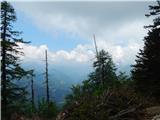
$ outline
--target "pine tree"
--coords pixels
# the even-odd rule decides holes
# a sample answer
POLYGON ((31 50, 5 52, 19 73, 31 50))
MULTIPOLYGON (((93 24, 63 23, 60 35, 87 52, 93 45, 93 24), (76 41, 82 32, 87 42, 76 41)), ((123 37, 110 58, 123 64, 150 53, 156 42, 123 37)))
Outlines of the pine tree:
POLYGON ((160 96, 160 69, 159 71, 160 65, 160 1, 157 1, 158 4, 153 6, 149 6, 150 10, 150 13, 145 16, 149 17, 152 16, 156 17, 153 20, 153 25, 146 26, 147 29, 149 29, 148 34, 144 39, 144 46, 142 50, 141 49, 139 53, 137 56, 136 63, 133 67, 132 73, 134 81, 135 81, 136 90, 137 90, 144 95, 151 95, 155 97, 156 97, 160 96))
POLYGON ((19 36, 21 32, 14 31, 13 29, 12 22, 13 24, 16 20, 16 15, 14 9, 11 4, 5 1, 4 1, 2 2, 1 3, 1 53, 2 57, 1 62, 1 72, 2 70, 1 77, 1 82, 2 102, 2 119, 9 119, 10 114, 17 108, 17 110, 20 110, 16 107, 22 104, 23 103, 25 99, 26 92, 24 88, 17 85, 16 82, 16 81, 21 79, 29 73, 23 69, 20 65, 19 60, 19 55, 23 55, 23 51, 22 53, 21 50, 18 44, 18 42, 25 43, 21 38, 19 40, 18 36, 19 36))
POLYGON ((101 50, 98 54, 97 59, 93 64, 94 69, 95 67, 95 72, 90 75, 92 76, 91 79, 93 78, 93 81, 98 85, 102 85, 102 86, 106 84, 111 85, 116 79, 116 75, 115 71, 116 69, 111 57, 108 52, 106 52, 103 50, 101 50))
POLYGON ((96 54, 96 60, 93 64, 94 69, 95 68, 94 72, 90 73, 88 77, 89 77, 88 79, 83 81, 81 85, 72 86, 72 93, 66 96, 65 101, 66 99, 66 106, 70 105, 73 102, 79 100, 81 100, 93 95, 98 95, 102 93, 105 89, 116 87, 116 84, 118 81, 116 74, 116 69, 111 57, 108 52, 106 52, 103 50, 102 50, 99 52, 97 51, 98 54, 96 54))

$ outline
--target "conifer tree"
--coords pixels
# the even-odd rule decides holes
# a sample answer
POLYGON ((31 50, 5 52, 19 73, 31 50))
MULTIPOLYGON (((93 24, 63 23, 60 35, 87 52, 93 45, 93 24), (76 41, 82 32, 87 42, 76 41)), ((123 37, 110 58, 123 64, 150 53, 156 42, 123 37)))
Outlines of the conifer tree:
POLYGON ((156 97, 160 96, 160 56, 160 1, 157 1, 158 4, 153 6, 149 6, 150 12, 150 13, 145 16, 149 17, 151 16, 155 17, 153 20, 153 25, 146 26, 145 28, 149 29, 148 34, 145 38, 144 36, 144 45, 143 49, 141 49, 137 56, 136 63, 133 67, 132 73, 134 81, 135 81, 136 90, 137 90, 144 95, 151 95, 155 97, 156 97))
POLYGON ((94 69, 95 67, 95 72, 91 74, 91 78, 93 82, 94 81, 96 84, 100 85, 104 85, 106 84, 111 85, 116 79, 116 75, 115 71, 116 69, 111 57, 108 52, 106 52, 103 50, 101 50, 98 54, 97 59, 93 64, 94 69))
POLYGON ((21 79, 29 73, 23 69, 20 65, 19 60, 19 55, 23 55, 23 51, 22 53, 21 50, 18 44, 19 42, 21 43, 25 43, 19 36, 21 32, 15 31, 14 32, 12 24, 16 21, 16 16, 15 11, 11 4, 5 1, 4 1, 2 2, 1 3, 1 56, 2 54, 1 63, 1 87, 2 97, 1 101, 2 105, 2 119, 9 119, 10 114, 14 111, 17 112, 14 110, 19 110, 19 108, 16 108, 19 106, 24 102, 26 93, 24 87, 21 87, 16 84, 16 81, 21 79))

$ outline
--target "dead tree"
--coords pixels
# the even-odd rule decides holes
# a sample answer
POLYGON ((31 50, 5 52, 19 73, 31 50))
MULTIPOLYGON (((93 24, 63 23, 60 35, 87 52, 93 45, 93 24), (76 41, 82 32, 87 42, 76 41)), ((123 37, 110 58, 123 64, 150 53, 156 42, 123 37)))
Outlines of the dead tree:
POLYGON ((33 72, 35 71, 31 70, 31 92, 32 96, 31 100, 32 104, 32 108, 36 107, 35 106, 35 103, 34 100, 35 102, 34 97, 34 78, 35 74, 33 72))
POLYGON ((48 60, 47 55, 47 49, 45 52, 45 57, 46 69, 45 73, 46 85, 46 100, 49 105, 49 97, 50 99, 49 93, 49 89, 48 76, 48 62, 47 58, 48 60))
MULTIPOLYGON (((96 40, 95 35, 94 33, 93 36, 94 42, 96 53, 96 57, 97 61, 99 61, 100 62, 102 58, 101 57, 99 53, 96 40)), ((104 63, 98 67, 102 68, 101 69, 101 72, 100 70, 101 73, 100 75, 101 81, 102 86, 104 83, 104 78, 105 80, 104 75, 105 77, 104 73, 105 75, 104 70, 104 63)))
POLYGON ((94 42, 96 53, 96 57, 98 60, 98 50, 96 41, 95 37, 95 33, 93 36, 94 40, 94 42))

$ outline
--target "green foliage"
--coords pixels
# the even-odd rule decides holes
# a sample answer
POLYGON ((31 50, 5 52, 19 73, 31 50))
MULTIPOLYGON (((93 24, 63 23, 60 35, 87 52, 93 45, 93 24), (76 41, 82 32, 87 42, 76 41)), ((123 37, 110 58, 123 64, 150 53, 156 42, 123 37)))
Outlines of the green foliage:
POLYGON ((75 102, 67 108, 66 108, 64 112, 66 113, 65 116, 65 120, 110 120, 113 118, 117 120, 131 119, 142 120, 143 115, 142 113, 142 109, 146 106, 147 102, 145 101, 133 91, 129 90, 128 91, 121 89, 108 90, 110 89, 103 91, 104 92, 97 96, 94 96, 90 95, 87 97, 83 97, 75 102), (124 111, 124 114, 120 116, 117 116, 118 114, 123 113, 124 111))
POLYGON ((117 76, 116 73, 116 69, 111 57, 108 53, 103 50, 98 53, 97 60, 96 60, 93 65, 95 69, 95 71, 90 74, 88 80, 83 81, 81 85, 77 85, 72 87, 72 94, 69 94, 66 98, 66 104, 64 108, 65 109, 66 119, 64 120, 105 120, 113 118, 111 117, 116 117, 116 115, 126 110, 131 110, 129 109, 135 108, 135 110, 126 114, 121 119, 121 117, 116 119, 120 120, 127 119, 132 119, 136 118, 137 120, 141 120, 141 118, 139 118, 141 107, 143 107, 143 102, 145 105, 145 102, 139 95, 134 92, 134 83, 129 76, 122 72, 120 72, 117 76))
POLYGON ((148 34, 144 39, 144 48, 141 50, 140 51, 137 56, 136 63, 133 67, 132 73, 135 84, 135 89, 140 93, 143 95, 148 96, 148 95, 159 99, 160 93, 160 76, 159 72, 160 64, 160 1, 157 1, 158 4, 153 6, 149 6, 151 12, 146 16, 154 16, 153 25, 150 25, 145 28, 148 28, 149 30, 148 34))
POLYGON ((37 111, 38 115, 43 118, 52 118, 56 116, 58 110, 56 104, 54 102, 50 101, 49 104, 46 102, 44 98, 42 100, 38 102, 38 106, 37 111))
POLYGON ((123 88, 127 89, 134 90, 134 85, 135 87, 134 82, 131 78, 130 76, 129 78, 129 76, 124 73, 126 72, 119 72, 119 75, 117 77, 118 80, 117 85, 118 88, 123 88))
POLYGON ((88 80, 83 81, 81 85, 72 86, 72 93, 66 96, 66 102, 65 106, 69 106, 70 105, 74 102, 81 99, 85 96, 85 97, 90 95, 94 96, 98 96, 102 94, 103 92, 104 91, 108 89, 118 88, 122 88, 131 89, 133 88, 133 83, 128 76, 124 73, 120 72, 120 74, 118 75, 116 75, 116 69, 111 57, 107 51, 106 53, 103 49, 102 51, 100 51, 96 57, 97 57, 96 61, 93 64, 94 69, 95 67, 95 71, 89 74, 88 79, 88 80))
POLYGON ((5 1, 2 1, 1 4, 1 40, 1 53, 2 57, 1 62, 1 71, 2 69, 1 80, 2 102, 2 118, 5 119, 9 119, 9 118, 14 111, 17 110, 17 112, 23 111, 24 104, 26 100, 26 95, 25 86, 21 86, 21 87, 17 84, 17 80, 20 80, 25 77, 28 73, 28 71, 24 70, 20 65, 19 55, 23 55, 23 52, 22 52, 20 47, 19 47, 18 43, 26 43, 19 36, 21 32, 15 31, 13 29, 13 25, 12 25, 16 20, 16 14, 11 4, 5 1))
POLYGON ((101 50, 96 57, 97 58, 95 62, 93 64, 94 69, 95 67, 95 72, 94 72, 90 75, 91 81, 95 83, 97 85, 101 84, 102 85, 107 84, 111 84, 109 85, 113 84, 113 82, 117 79, 116 76, 115 69, 116 71, 116 69, 111 57, 108 52, 106 52, 103 50, 101 50))
MULTIPOLYGON (((24 111, 23 109, 24 112, 23 113, 25 116, 30 118, 34 116, 37 112, 36 106, 32 106, 31 102, 26 102, 24 108, 23 106, 24 111)), ((21 112, 20 115, 22 114, 21 112)))
POLYGON ((33 118, 33 120, 35 116, 36 118, 36 116, 44 119, 52 119, 56 117, 58 111, 58 107, 57 107, 55 102, 50 101, 49 104, 46 102, 44 98, 42 98, 38 103, 37 105, 33 106, 32 102, 28 101, 30 102, 27 102, 23 103, 23 106, 21 102, 21 106, 20 104, 19 106, 20 102, 18 101, 17 100, 17 105, 15 105, 20 107, 16 107, 19 109, 13 109, 16 111, 13 113, 17 113, 20 117, 21 115, 28 118, 33 118))
POLYGON ((71 91, 72 89, 72 94, 67 95, 65 98, 65 106, 69 106, 68 105, 72 104, 72 102, 77 100, 81 98, 82 94, 82 85, 81 87, 78 83, 78 85, 72 85, 71 91))
POLYGON ((104 89, 105 91, 107 87, 108 89, 108 86, 101 85, 97 87, 96 88, 93 93, 93 96, 98 96, 103 93, 104 89))
MULTIPOLYGON (((100 55, 94 63, 95 71, 90 74, 88 80, 83 81, 81 85, 77 85, 72 87, 72 94, 69 94, 66 98, 66 103, 64 107, 65 110, 67 110, 67 115, 65 115, 70 117, 65 120, 103 120, 110 119, 108 118, 115 115, 119 112, 124 109, 130 108, 131 106, 135 106, 141 103, 138 99, 136 94, 133 91, 133 82, 129 76, 122 72, 119 73, 119 75, 116 75, 115 66, 111 58, 108 53, 103 50, 98 54, 100 55), (125 104, 130 102, 130 106, 125 104), (132 103, 131 104, 132 100, 137 103, 132 103), (129 92, 126 91, 131 91, 129 92)), ((132 117, 138 113, 134 114, 132 112, 133 116, 132 117)))
POLYGON ((89 75, 89 79, 85 82, 84 81, 82 87, 86 89, 85 90, 86 92, 88 88, 89 94, 91 94, 92 93, 96 95, 97 95, 103 92, 103 90, 110 88, 116 87, 115 86, 117 82, 116 69, 111 57, 108 52, 106 52, 103 50, 101 50, 96 57, 97 58, 95 62, 94 61, 93 65, 94 69, 96 70, 89 75))

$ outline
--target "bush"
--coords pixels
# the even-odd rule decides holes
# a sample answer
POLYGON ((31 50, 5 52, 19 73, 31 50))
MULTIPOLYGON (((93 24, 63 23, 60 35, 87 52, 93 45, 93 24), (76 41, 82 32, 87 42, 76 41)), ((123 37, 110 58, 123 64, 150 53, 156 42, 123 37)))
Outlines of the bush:
POLYGON ((42 100, 38 102, 38 107, 37 112, 40 117, 45 118, 52 118, 56 116, 58 109, 57 111, 57 107, 55 103, 55 102, 50 101, 49 104, 44 100, 44 97, 42 100))
POLYGON ((64 110, 65 114, 65 120, 105 120, 110 119, 108 120, 114 119, 118 120, 131 119, 142 120, 143 114, 143 108, 145 108, 147 104, 148 103, 133 91, 130 90, 126 91, 126 89, 114 89, 110 90, 108 89, 98 96, 91 95, 89 96, 85 96, 81 97, 81 99, 74 101, 69 107, 64 110))

